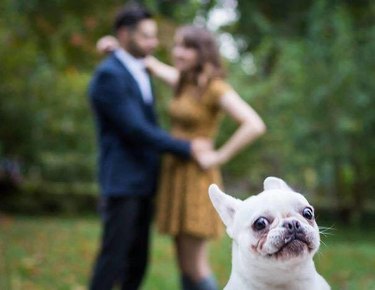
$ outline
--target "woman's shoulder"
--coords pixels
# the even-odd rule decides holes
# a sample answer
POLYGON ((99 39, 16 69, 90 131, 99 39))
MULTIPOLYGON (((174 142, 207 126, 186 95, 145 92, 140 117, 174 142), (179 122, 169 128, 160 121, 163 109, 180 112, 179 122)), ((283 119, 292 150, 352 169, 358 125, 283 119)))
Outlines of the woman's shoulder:
POLYGON ((208 93, 217 97, 221 96, 232 89, 231 85, 224 79, 222 78, 215 78, 211 80, 208 85, 208 93))
POLYGON ((209 86, 212 87, 219 86, 224 84, 228 84, 227 80, 222 77, 216 77, 212 78, 209 82, 209 86))

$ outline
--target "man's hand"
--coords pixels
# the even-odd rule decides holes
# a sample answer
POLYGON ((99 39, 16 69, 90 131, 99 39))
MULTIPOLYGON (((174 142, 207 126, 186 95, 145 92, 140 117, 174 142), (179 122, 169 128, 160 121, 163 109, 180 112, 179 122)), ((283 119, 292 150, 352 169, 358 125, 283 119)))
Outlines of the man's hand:
POLYGON ((223 164, 224 162, 224 158, 220 152, 211 150, 206 150, 208 151, 203 151, 199 153, 197 159, 196 159, 202 169, 206 170, 223 164))
POLYGON ((211 140, 210 139, 202 138, 197 138, 192 141, 192 155, 194 159, 195 159, 202 169, 206 169, 205 170, 218 165, 222 163, 222 159, 223 159, 219 153, 219 152, 213 150, 213 144, 211 140))
POLYGON ((211 139, 205 138, 197 138, 192 140, 191 145, 192 150, 192 154, 194 158, 198 155, 200 155, 200 153, 210 151, 208 150, 213 150, 213 143, 211 139))
POLYGON ((193 139, 191 143, 191 153, 194 160, 203 168, 201 165, 201 160, 203 160, 203 158, 204 154, 208 152, 213 150, 213 145, 212 140, 211 140, 207 138, 195 138, 197 139, 193 139))

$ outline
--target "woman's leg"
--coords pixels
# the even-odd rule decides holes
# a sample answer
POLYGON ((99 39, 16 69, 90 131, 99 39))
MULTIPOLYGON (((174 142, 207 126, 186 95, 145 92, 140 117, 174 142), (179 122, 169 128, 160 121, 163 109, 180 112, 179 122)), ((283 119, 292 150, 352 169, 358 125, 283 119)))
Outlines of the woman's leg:
POLYGON ((216 290, 217 288, 216 283, 211 274, 211 269, 208 262, 207 241, 206 239, 198 238, 187 235, 181 235, 175 238, 177 260, 182 275, 183 289, 186 290, 216 290))

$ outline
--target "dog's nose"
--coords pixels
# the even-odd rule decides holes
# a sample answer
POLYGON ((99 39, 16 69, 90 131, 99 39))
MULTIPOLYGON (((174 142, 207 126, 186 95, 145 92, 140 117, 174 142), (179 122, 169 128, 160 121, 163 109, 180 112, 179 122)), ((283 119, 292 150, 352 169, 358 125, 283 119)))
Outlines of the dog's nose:
POLYGON ((301 228, 301 225, 299 221, 295 220, 289 220, 284 222, 283 227, 285 227, 288 231, 291 234, 299 232, 301 228))

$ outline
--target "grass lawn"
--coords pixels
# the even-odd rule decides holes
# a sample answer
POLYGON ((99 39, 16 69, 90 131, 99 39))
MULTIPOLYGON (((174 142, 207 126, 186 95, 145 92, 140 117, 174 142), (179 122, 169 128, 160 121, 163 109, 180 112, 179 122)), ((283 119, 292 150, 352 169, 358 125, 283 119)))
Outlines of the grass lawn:
MULTIPOLYGON (((14 216, 0 216, 0 290, 30 290, 57 289, 81 290, 86 289, 87 282, 95 254, 100 233, 99 219, 91 217, 68 218, 60 217, 36 217, 14 216)), ((328 281, 334 290, 375 290, 375 228, 366 229, 354 228, 346 229, 334 226, 329 235, 322 237, 324 243, 315 259, 318 270, 328 281)), ((172 244, 169 238, 155 233, 153 237, 151 263, 143 290, 178 290, 178 275, 175 264, 172 244)), ((230 267, 230 241, 226 237, 221 240, 210 243, 212 266, 222 288, 229 277, 230 267)))

